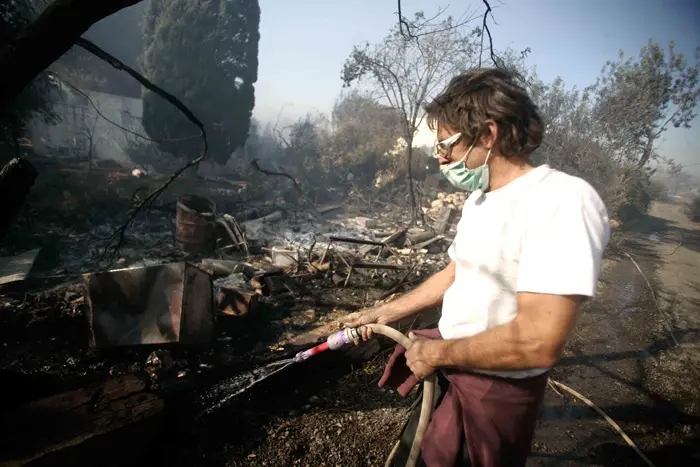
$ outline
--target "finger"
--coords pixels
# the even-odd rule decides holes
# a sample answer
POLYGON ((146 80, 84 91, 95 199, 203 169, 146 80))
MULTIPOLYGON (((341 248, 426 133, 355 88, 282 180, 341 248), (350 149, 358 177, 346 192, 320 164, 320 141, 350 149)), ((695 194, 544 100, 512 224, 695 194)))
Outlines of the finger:
POLYGON ((410 340, 414 341, 418 339, 418 337, 415 333, 411 332, 409 332, 408 336, 410 340))
POLYGON ((413 364, 415 365, 409 365, 408 364, 409 368, 413 374, 418 380, 422 380, 421 372, 419 371, 420 369, 417 365, 413 364))
POLYGON ((367 330, 367 338, 368 340, 373 338, 373 331, 371 327, 365 326, 365 327, 367 330))
POLYGON ((411 370, 418 380, 423 380, 424 376, 424 372, 422 371, 422 367, 420 364, 416 363, 411 370))
POLYGON ((366 326, 363 326, 360 328, 361 332, 362 338, 364 342, 368 341, 371 337, 371 330, 370 328, 366 326))
MULTIPOLYGON (((349 335, 352 342, 355 346, 359 345, 360 342, 359 337, 357 333, 352 333, 352 331, 349 335)), ((347 333, 347 329, 351 329, 350 327, 346 328, 346 335, 347 333)))

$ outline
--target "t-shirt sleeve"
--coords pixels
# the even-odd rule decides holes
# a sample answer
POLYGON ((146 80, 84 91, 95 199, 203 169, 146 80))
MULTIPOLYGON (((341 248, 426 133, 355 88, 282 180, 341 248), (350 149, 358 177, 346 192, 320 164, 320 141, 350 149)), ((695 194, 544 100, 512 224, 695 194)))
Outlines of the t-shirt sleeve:
POLYGON ((457 239, 455 238, 448 249, 448 254, 449 258, 453 261, 456 261, 456 243, 457 239))
POLYGON ((571 295, 594 296, 599 275, 603 252, 610 238, 610 230, 607 213, 604 204, 593 188, 586 184, 580 190, 564 197, 552 213, 528 228, 522 241, 516 291, 560 295, 571 295))

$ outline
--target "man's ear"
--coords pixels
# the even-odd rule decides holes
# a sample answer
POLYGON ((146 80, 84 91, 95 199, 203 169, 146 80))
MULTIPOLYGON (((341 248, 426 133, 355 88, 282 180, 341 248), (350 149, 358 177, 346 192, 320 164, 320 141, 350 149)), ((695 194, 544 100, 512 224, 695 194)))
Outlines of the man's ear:
POLYGON ((493 119, 489 119, 485 121, 485 125, 482 136, 480 138, 480 142, 482 147, 487 148, 492 148, 495 146, 498 139, 498 135, 499 129, 497 124, 493 119))

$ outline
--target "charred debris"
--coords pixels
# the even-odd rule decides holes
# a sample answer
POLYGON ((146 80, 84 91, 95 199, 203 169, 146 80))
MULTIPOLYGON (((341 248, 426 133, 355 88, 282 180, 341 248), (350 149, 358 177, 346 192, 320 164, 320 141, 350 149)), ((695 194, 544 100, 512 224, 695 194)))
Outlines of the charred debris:
POLYGON ((60 459, 81 449, 93 449, 123 432, 169 412, 168 400, 265 363, 289 356, 316 343, 342 326, 340 320, 347 314, 405 292, 446 264, 448 250, 465 196, 436 192, 424 209, 425 226, 408 227, 404 207, 384 204, 371 212, 346 200, 309 209, 304 203, 289 203, 273 189, 256 199, 242 196, 245 183, 185 176, 156 202, 137 216, 120 243, 117 256, 110 258, 101 246, 118 227, 125 211, 159 178, 157 174, 134 173, 118 166, 97 167, 91 174, 54 166, 53 175, 38 183, 3 244, 0 268, 0 370, 10 392, 0 405, 2 441, 0 465, 26 465, 41 459, 60 459))

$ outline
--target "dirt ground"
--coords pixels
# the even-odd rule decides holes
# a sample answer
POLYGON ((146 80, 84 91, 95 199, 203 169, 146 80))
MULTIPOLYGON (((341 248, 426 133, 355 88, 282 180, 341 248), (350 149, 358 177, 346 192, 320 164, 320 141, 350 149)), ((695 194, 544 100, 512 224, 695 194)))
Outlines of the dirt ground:
POLYGON ((289 382, 293 394, 283 411, 267 419, 254 437, 239 439, 237 443, 224 451, 223 464, 231 466, 246 466, 250 465, 279 466, 307 465, 318 466, 350 466, 383 465, 385 460, 407 417, 410 403, 414 398, 401 399, 395 392, 379 388, 376 384, 388 354, 384 352, 380 354, 371 362, 351 371, 333 383, 333 371, 329 375, 329 379, 310 389, 292 390, 294 382, 289 382))
MULTIPOLYGON (((656 466, 671 465, 697 465, 700 459, 700 398, 696 392, 699 371, 700 315, 700 226, 689 221, 678 204, 655 204, 648 218, 636 225, 620 251, 615 251, 605 260, 598 297, 586 306, 563 358, 553 371, 552 378, 582 393, 614 419, 656 466), (658 303, 657 307, 647 283, 627 254, 634 259, 650 282, 658 303)), ((375 387, 387 355, 385 351, 368 364, 317 388, 297 383, 296 387, 307 386, 303 401, 285 403, 282 412, 265 419, 261 430, 251 437, 222 439, 221 462, 231 466, 246 465, 275 466, 304 465, 347 466, 382 465, 407 416, 407 408, 411 401, 375 387)), ((597 413, 568 394, 548 389, 529 462, 531 466, 578 465, 623 466, 643 465, 641 459, 597 413)))
MULTIPOLYGON (((346 269, 336 264, 359 259, 359 246, 325 248, 328 235, 382 238, 394 233, 401 223, 403 212, 371 213, 376 227, 358 226, 351 205, 327 212, 323 223, 277 200, 247 202, 224 186, 203 183, 202 194, 216 200, 220 212, 232 212, 243 219, 259 217, 280 208, 285 211, 284 219, 266 226, 259 240, 249 238, 252 256, 246 259, 261 267, 270 265, 263 247, 292 245, 299 251, 312 246, 315 260, 322 254, 335 265, 331 272, 310 273, 299 266, 287 272, 286 289, 264 292, 252 316, 238 317, 217 314, 214 341, 206 347, 166 345, 105 349, 90 349, 83 273, 96 270, 101 242, 119 225, 132 201, 132 192, 151 180, 106 181, 120 173, 106 172, 95 190, 89 190, 90 180, 80 174, 61 172, 37 185, 39 191, 64 194, 58 201, 34 195, 0 247, 0 256, 8 256, 33 248, 42 248, 29 278, 0 289, 0 379, 7 389, 0 403, 0 465, 171 465, 249 465, 254 464, 295 465, 305 459, 321 465, 330 458, 337 465, 375 465, 382 462, 391 447, 376 439, 394 439, 405 416, 407 401, 375 387, 385 359, 353 369, 353 360, 340 351, 278 374, 240 396, 235 396, 251 369, 265 368, 266 362, 283 359, 338 329, 336 319, 410 286, 444 265, 444 254, 424 250, 370 255, 373 261, 389 261, 409 269, 357 269, 344 287, 346 269), (83 394, 100 395, 109 381, 125 392, 115 407, 111 402, 88 403, 87 416, 55 407, 56 400, 79 399, 83 394), (156 400, 143 420, 132 415, 131 407, 121 411, 121 403, 132 397, 138 402, 156 400), (25 413, 70 414, 55 423, 30 419, 25 413), (36 410, 34 403, 51 405, 51 410, 36 410), (103 434, 103 415, 113 428, 103 434), (206 398, 214 389, 219 390, 213 401, 206 398), (85 430, 92 438, 76 436, 85 430), (270 439, 269 449, 259 443, 270 439), (218 409, 207 413, 212 402, 218 409), (320 335, 308 332, 321 327, 320 335), (69 444, 78 439, 78 448, 69 444)), ((195 264, 212 253, 186 255, 175 247, 175 194, 188 192, 191 182, 184 180, 153 209, 139 215, 121 247, 119 267, 133 267, 186 260, 195 264)), ((305 250, 302 258, 311 262, 312 252, 305 250)), ((223 258, 237 259, 232 252, 223 258)))
MULTIPOLYGON (((383 466, 417 394, 403 399, 392 391, 376 387, 392 346, 375 344, 361 360, 341 352, 329 352, 279 372, 210 412, 203 410, 214 387, 226 395, 229 375, 246 377, 238 371, 265 363, 260 358, 278 352, 272 346, 310 329, 305 312, 314 305, 318 309, 317 324, 333 325, 338 314, 348 313, 379 298, 396 281, 395 277, 360 280, 348 289, 335 286, 329 278, 306 284, 307 293, 293 297, 292 303, 265 304, 261 312, 266 318, 245 327, 233 320, 220 330, 215 348, 193 354, 172 352, 175 374, 184 373, 197 382, 191 392, 177 391, 177 396, 168 396, 166 379, 160 384, 169 410, 141 439, 125 438, 123 453, 138 444, 145 450, 123 462, 103 453, 115 446, 101 446, 82 465, 257 466, 383 466)), ((561 362, 554 369, 552 378, 584 394, 613 418, 657 466, 700 464, 700 399, 696 389, 700 371, 700 225, 689 222, 680 205, 656 203, 648 216, 634 227, 604 261, 598 297, 586 305, 561 362)), ((72 345, 86 330, 75 326, 77 288, 61 286, 35 294, 2 297, 0 374, 22 376, 17 381, 4 379, 13 395, 0 404, 0 415, 4 407, 121 374, 144 374, 144 363, 151 349, 106 355, 72 345)), ((598 414, 568 394, 547 390, 529 466, 579 465, 620 466, 643 465, 639 457, 598 414)))
MULTIPOLYGON (((599 296, 585 308, 564 357, 554 370, 552 377, 585 395, 615 420, 655 465, 696 465, 700 460, 700 397, 697 392, 700 361, 698 350, 700 339, 700 226, 689 221, 680 205, 655 203, 647 219, 635 226, 636 231, 614 258, 605 261, 599 296), (658 301, 658 308, 646 281, 626 254, 633 257, 650 282, 658 301)), ((549 388, 536 435, 530 465, 643 465, 641 460, 598 414, 567 394, 560 396, 549 388)))

